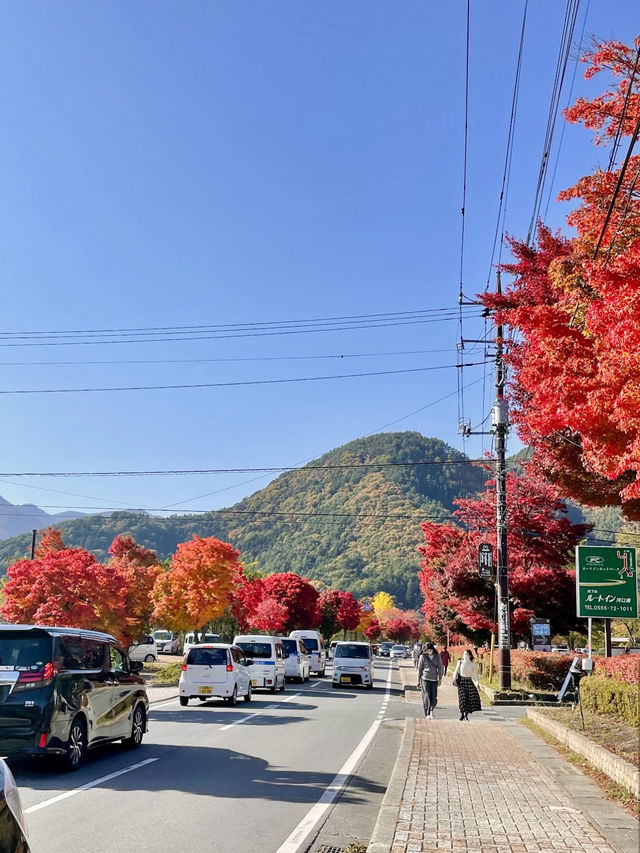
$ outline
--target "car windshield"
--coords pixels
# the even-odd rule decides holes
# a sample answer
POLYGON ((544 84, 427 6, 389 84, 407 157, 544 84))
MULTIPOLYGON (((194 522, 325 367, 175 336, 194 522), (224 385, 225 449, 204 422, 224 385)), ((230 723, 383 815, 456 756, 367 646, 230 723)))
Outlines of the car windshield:
POLYGON ((283 639, 282 642, 284 652, 286 656, 297 653, 297 641, 294 639, 283 639))
POLYGON ((153 635, 156 641, 170 641, 172 638, 172 634, 168 631, 160 630, 154 632, 153 635))
POLYGON ((310 638, 304 637, 303 641, 307 649, 313 651, 317 651, 319 648, 318 642, 316 638, 310 638))
POLYGON ((43 667, 45 663, 50 662, 52 658, 52 640, 50 636, 21 632, 2 632, 0 639, 0 667, 5 669, 34 670, 43 667))
POLYGON ((369 647, 364 645, 341 643, 336 646, 335 655, 336 658, 353 658, 368 659, 370 655, 370 651, 369 647))
POLYGON ((400 651, 404 652, 405 651, 405 647, 404 646, 396 645, 392 647, 393 652, 394 651, 400 651))
POLYGON ((189 650, 187 661, 187 665, 200 665, 204 666, 227 665, 227 649, 194 647, 189 650))
POLYGON ((258 642, 240 642, 235 643, 247 653, 247 657, 255 659, 268 659, 273 656, 271 644, 258 642))

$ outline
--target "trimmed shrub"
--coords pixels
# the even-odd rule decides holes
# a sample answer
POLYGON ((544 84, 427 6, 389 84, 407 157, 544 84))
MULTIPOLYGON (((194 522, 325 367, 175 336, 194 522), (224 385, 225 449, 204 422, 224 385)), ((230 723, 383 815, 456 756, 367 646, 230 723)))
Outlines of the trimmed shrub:
MULTIPOLYGON (((512 680, 522 687, 547 690, 560 688, 566 676, 573 659, 570 655, 512 649, 511 654, 512 680)), ((483 648, 478 648, 477 660, 481 676, 487 676, 489 671, 490 651, 483 648)), ((454 667, 457 660, 470 645, 452 647, 450 651, 454 667)), ((494 649, 493 665, 495 674, 499 668, 499 650, 494 649)))
POLYGON ((636 686, 640 681, 640 655, 618 655, 610 658, 602 657, 594 658, 594 674, 598 676, 613 678, 619 681, 636 686))
POLYGON ((581 679, 580 690, 581 700, 584 708, 595 713, 613 716, 629 725, 636 727, 640 726, 640 692, 637 684, 632 684, 608 677, 595 675, 581 679))

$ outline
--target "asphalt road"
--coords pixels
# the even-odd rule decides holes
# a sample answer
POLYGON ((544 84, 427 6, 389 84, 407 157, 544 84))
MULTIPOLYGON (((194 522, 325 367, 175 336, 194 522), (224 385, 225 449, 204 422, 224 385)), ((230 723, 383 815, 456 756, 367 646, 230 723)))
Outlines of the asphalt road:
POLYGON ((388 754, 385 762, 371 761, 372 751, 390 739, 381 728, 384 720, 404 716, 400 700, 398 670, 386 660, 377 660, 374 690, 346 688, 332 689, 329 678, 311 680, 307 685, 288 684, 286 692, 275 695, 255 693, 252 702, 231 708, 217 700, 181 708, 177 699, 151 707, 149 731, 140 750, 127 751, 118 744, 90 753, 84 767, 70 775, 44 763, 18 763, 13 766, 25 808, 33 853, 115 853, 126 851, 162 853, 196 849, 208 853, 289 853, 310 850, 316 837, 341 810, 346 815, 356 807, 373 822, 394 762, 388 754))

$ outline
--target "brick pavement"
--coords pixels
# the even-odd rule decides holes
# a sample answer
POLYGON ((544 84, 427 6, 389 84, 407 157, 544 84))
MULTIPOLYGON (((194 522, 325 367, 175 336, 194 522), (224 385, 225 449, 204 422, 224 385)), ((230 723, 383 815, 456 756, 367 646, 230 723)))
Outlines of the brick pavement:
POLYGON ((567 796, 543 768, 503 727, 492 722, 416 719, 408 772, 390 853, 417 853, 450 851, 454 853, 569 853, 613 853, 613 849, 595 827, 586 822, 581 812, 567 804, 567 796))

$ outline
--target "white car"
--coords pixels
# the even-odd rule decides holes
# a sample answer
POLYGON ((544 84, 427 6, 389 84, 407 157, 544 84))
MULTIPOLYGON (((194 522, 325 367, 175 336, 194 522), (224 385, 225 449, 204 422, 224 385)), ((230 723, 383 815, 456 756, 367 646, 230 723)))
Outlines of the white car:
POLYGON ((152 635, 148 635, 139 639, 135 640, 133 644, 128 648, 129 658, 132 660, 147 662, 154 662, 157 660, 158 652, 156 641, 152 635))
POLYGON ((360 642, 345 642, 337 642, 334 652, 334 658, 332 680, 332 687, 336 688, 342 685, 361 685, 369 689, 373 688, 374 670, 373 657, 370 643, 360 642))
POLYGON ((195 645, 204 644, 204 643, 213 644, 219 643, 223 640, 218 633, 200 633, 190 632, 185 635, 183 650, 185 654, 189 649, 195 645))
POLYGON ((227 644, 218 643, 192 645, 184 656, 179 684, 179 698, 181 706, 186 706, 191 698, 203 701, 213 698, 222 698, 230 705, 235 705, 238 698, 243 697, 245 702, 250 702, 252 689, 249 668, 253 661, 245 658, 244 653, 238 646, 227 644))
POLYGON ((168 630, 162 629, 157 629, 152 635, 156 642, 158 654, 180 654, 180 641, 177 635, 168 630))
POLYGON ((403 645, 395 645, 391 648, 389 657, 392 659, 405 659, 407 656, 407 648, 403 645))
POLYGON ((285 638, 281 638, 285 663, 285 678, 290 679, 295 679, 301 682, 308 681, 310 677, 310 656, 305 646, 303 641, 297 638, 285 638))

